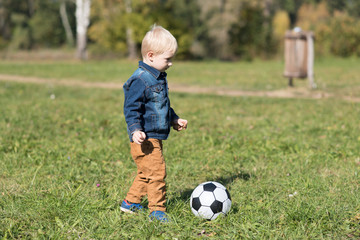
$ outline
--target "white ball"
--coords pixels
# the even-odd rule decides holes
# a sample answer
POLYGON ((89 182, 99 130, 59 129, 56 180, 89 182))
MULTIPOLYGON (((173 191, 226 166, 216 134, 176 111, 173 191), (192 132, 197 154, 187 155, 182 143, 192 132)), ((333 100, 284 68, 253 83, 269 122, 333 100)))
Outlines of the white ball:
POLYGON ((220 214, 226 215, 230 211, 231 205, 231 198, 229 193, 225 187, 221 184, 217 182, 209 181, 211 182, 206 182, 202 183, 195 188, 191 194, 190 203, 191 210, 194 215, 201 218, 209 220, 213 220, 217 218, 220 214))

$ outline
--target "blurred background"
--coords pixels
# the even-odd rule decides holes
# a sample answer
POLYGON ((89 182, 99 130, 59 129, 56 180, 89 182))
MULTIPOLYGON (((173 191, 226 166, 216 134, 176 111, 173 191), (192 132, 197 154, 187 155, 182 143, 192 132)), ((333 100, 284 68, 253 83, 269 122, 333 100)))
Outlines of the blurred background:
POLYGON ((171 31, 178 41, 179 45, 177 59, 192 60, 213 59, 230 61, 243 60, 250 61, 255 58, 270 59, 283 57, 285 31, 297 27, 307 31, 313 31, 315 36, 315 56, 337 56, 341 57, 360 56, 360 0, 354 0, 238 0, 51 0, 0 0, 0 54, 3 59, 19 56, 27 52, 34 52, 53 55, 59 58, 97 59, 102 58, 122 58, 139 59, 141 39, 154 23, 161 25, 171 31))

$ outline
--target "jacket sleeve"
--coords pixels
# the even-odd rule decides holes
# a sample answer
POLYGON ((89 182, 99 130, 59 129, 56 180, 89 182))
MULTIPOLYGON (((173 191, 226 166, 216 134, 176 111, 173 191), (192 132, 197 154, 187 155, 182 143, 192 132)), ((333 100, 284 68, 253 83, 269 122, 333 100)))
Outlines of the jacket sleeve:
POLYGON ((171 123, 176 120, 180 118, 179 117, 175 112, 172 107, 171 109, 170 107, 170 121, 171 123))
POLYGON ((130 79, 124 84, 123 88, 125 97, 124 104, 124 112, 125 118, 127 125, 128 131, 131 136, 135 131, 139 130, 143 131, 143 126, 142 126, 144 110, 144 100, 145 86, 142 81, 142 80, 138 78, 133 78, 135 79, 130 79))

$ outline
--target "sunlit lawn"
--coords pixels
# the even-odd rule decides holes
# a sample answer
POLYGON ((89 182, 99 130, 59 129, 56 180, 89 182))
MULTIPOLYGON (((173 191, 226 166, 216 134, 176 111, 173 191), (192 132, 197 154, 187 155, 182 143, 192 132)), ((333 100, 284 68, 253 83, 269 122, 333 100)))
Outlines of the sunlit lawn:
MULTIPOLYGON (((168 80, 172 83, 192 86, 213 87, 219 87, 231 89, 246 90, 276 90, 286 88, 288 83, 288 79, 282 76, 284 69, 284 63, 278 60, 268 61, 257 60, 252 62, 221 62, 215 61, 195 62, 176 62, 175 59, 174 66, 168 71, 169 75, 168 80)), ((125 82, 137 66, 137 61, 113 60, 105 60, 103 61, 90 61, 86 62, 72 61, 68 62, 60 61, 53 62, 35 61, 31 62, 27 61, 2 61, 0 64, 0 74, 12 74, 26 76, 34 76, 44 78, 67 79, 75 81, 108 82, 121 83, 125 82)), ((319 90, 337 94, 335 95, 360 96, 360 58, 338 59, 330 58, 328 59, 317 59, 315 63, 315 81, 319 90)), ((308 87, 308 79, 295 79, 295 87, 308 87)))
MULTIPOLYGON (((124 198, 136 170, 130 155, 125 123, 122 113, 123 101, 122 90, 98 89, 0 82, 0 237, 6 239, 195 239, 203 237, 220 239, 360 239, 359 223, 360 215, 360 145, 359 104, 336 99, 305 100, 301 99, 277 99, 253 97, 225 97, 206 95, 171 93, 172 105, 180 116, 189 120, 189 128, 184 132, 172 132, 170 138, 165 143, 165 157, 167 162, 168 212, 172 220, 170 224, 149 223, 147 213, 135 216, 123 214, 119 209, 118 203, 124 198), (228 216, 211 222, 198 219, 190 212, 189 200, 192 189, 200 183, 209 180, 221 182, 228 188, 233 200, 233 206, 228 216)), ((205 63, 179 62, 169 73, 169 79, 184 84, 204 86, 208 84, 242 89, 261 90, 282 88, 288 82, 281 76, 282 66, 280 62, 228 63, 209 62, 205 63)), ((107 62, 39 63, 0 62, 0 72, 4 74, 73 79, 80 81, 124 81, 137 65, 123 60, 107 62)), ((317 66, 317 79, 319 87, 329 91, 351 91, 358 87, 356 61, 352 59, 344 60, 335 59, 319 62, 317 66)), ((296 84, 307 84, 296 80, 296 84)))

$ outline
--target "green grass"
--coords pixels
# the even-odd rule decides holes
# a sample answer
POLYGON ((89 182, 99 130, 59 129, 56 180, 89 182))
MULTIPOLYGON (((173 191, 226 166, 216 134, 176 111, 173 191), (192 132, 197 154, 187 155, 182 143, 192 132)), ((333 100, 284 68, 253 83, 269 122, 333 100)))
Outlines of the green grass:
MULTIPOLYGON (((252 90, 274 90, 286 88, 289 81, 282 76, 284 69, 284 63, 281 61, 263 61, 257 60, 252 62, 219 62, 215 61, 201 62, 174 62, 174 67, 169 69, 169 81, 178 84, 193 86, 213 86, 231 89, 252 90)), ((70 79, 77 81, 104 82, 125 82, 138 65, 136 61, 131 62, 123 60, 115 61, 93 61, 85 62, 73 61, 67 62, 59 61, 55 63, 51 62, 35 61, 31 62, 25 61, 5 61, 0 62, 0 74, 13 74, 25 76, 34 76, 43 78, 70 79)), ((316 60, 314 68, 315 74, 315 81, 319 90, 329 92, 338 95, 355 96, 360 97, 359 79, 360 71, 360 59, 356 58, 342 59, 331 58, 316 60)), ((298 87, 308 87, 308 79, 295 79, 295 85, 298 87)))
MULTIPOLYGON (((333 99, 310 100, 298 99, 275 99, 251 97, 222 97, 218 96, 171 93, 172 105, 179 115, 189 120, 189 128, 183 132, 173 132, 164 145, 167 164, 168 212, 173 221, 167 225, 149 222, 146 214, 131 216, 121 213, 118 204, 125 196, 137 169, 130 156, 128 139, 122 111, 123 95, 122 90, 90 89, 68 87, 0 82, 0 238, 9 239, 198 239, 205 237, 215 239, 360 239, 359 223, 360 219, 360 127, 358 120, 360 113, 359 104, 333 99), (198 219, 192 215, 189 205, 190 192, 200 183, 209 180, 221 182, 229 189, 233 202, 232 208, 228 216, 211 222, 198 219), (296 193, 293 198, 288 195, 296 193)), ((54 77, 75 78, 84 81, 115 81, 117 74, 108 69, 114 69, 118 62, 92 63, 76 63, 83 67, 71 69, 71 63, 33 63, 33 76, 48 77, 53 69, 54 77), (94 75, 88 74, 85 69, 96 69, 94 75), (62 71, 69 67, 68 76, 62 71)), ((179 69, 192 66, 186 76, 190 76, 192 70, 202 86, 209 77, 199 69, 210 71, 217 67, 224 77, 234 64, 241 65, 248 76, 252 71, 256 83, 241 78, 232 80, 233 86, 260 89, 267 83, 256 69, 261 63, 211 63, 179 63, 179 69)), ((333 78, 321 80, 326 82, 326 88, 346 88, 347 83, 359 86, 359 81, 352 74, 359 70, 349 69, 345 74, 335 63, 352 66, 354 59, 344 60, 324 60, 323 70, 325 75, 325 62, 333 78)), ((29 75, 31 68, 24 63, 0 63, 1 72, 29 75), (18 66, 18 71, 5 66, 18 66)), ((170 74, 181 80, 181 71, 174 68, 170 74)), ((134 63, 123 62, 129 67, 123 71, 132 72, 134 63)), ((119 71, 119 79, 126 77, 119 71)), ((231 81, 228 77, 220 81, 231 81)), ((276 62, 269 65, 278 66, 276 62)))

